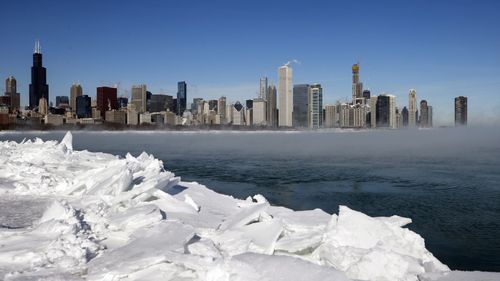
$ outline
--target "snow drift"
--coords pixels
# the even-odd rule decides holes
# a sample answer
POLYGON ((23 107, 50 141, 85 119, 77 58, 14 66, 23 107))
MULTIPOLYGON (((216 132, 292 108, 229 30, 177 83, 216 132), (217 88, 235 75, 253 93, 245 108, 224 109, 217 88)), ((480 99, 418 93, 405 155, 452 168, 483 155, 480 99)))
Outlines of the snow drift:
POLYGON ((122 158, 108 154, 73 150, 71 133, 68 132, 61 142, 36 140, 0 143, 0 193, 13 195, 48 196, 54 200, 31 227, 18 229, 0 229, 0 278, 7 280, 209 280, 217 281, 240 280, 437 280, 454 273, 455 279, 460 278, 460 272, 452 272, 426 249, 423 238, 404 227, 411 219, 399 217, 370 217, 341 205, 338 214, 330 215, 320 210, 298 211, 271 206, 261 194, 242 200, 216 193, 200 184, 183 182, 172 173, 165 170, 161 161, 145 153, 135 157, 129 154, 122 158))

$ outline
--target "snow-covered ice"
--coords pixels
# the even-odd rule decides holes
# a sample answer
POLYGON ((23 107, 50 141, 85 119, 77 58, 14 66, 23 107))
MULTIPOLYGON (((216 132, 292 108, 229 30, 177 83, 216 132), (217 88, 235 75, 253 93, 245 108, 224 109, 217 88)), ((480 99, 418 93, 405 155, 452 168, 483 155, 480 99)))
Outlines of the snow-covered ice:
MULTIPOLYGON (((451 271, 427 250, 423 238, 405 227, 412 220, 400 217, 372 217, 340 205, 338 214, 330 215, 318 209, 307 211, 294 211, 283 207, 271 206, 263 196, 258 195, 242 200, 219 194, 200 184, 184 182, 172 173, 165 170, 161 161, 145 153, 135 157, 129 154, 122 158, 108 154, 73 150, 71 133, 67 133, 62 142, 35 140, 0 143, 0 191, 3 213, 11 214, 28 213, 33 223, 28 225, 26 217, 18 228, 0 224, 0 278, 7 280, 204 280, 215 281, 238 280, 433 280, 500 280, 500 275, 496 273, 466 272, 451 271), (41 203, 33 203, 37 208, 26 206, 39 197, 41 203), (37 209, 45 209, 35 217, 37 209), (18 204, 19 200, 27 200, 25 204, 18 204)), ((1 214, 0 219, 8 221, 5 214, 1 214)))

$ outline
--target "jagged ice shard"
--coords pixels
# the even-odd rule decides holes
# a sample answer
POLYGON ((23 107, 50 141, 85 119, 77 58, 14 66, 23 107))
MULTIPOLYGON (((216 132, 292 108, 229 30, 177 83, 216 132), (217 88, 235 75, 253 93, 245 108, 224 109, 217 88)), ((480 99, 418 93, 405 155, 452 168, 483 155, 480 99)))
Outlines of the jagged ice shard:
POLYGON ((371 217, 340 205, 338 214, 330 215, 318 209, 307 211, 294 211, 283 207, 271 206, 263 196, 258 195, 242 200, 219 194, 200 184, 184 182, 172 173, 165 170, 161 161, 145 153, 135 157, 129 154, 122 158, 108 154, 72 150, 72 135, 68 132, 61 142, 36 140, 0 143, 0 196, 14 199, 28 196, 49 202, 31 226, 20 228, 0 227, 0 278, 6 280, 202 280, 217 281, 240 280, 393 280, 499 280, 499 275, 492 273, 472 273, 451 271, 427 250, 422 237, 403 226, 411 223, 410 219, 399 217, 371 217))

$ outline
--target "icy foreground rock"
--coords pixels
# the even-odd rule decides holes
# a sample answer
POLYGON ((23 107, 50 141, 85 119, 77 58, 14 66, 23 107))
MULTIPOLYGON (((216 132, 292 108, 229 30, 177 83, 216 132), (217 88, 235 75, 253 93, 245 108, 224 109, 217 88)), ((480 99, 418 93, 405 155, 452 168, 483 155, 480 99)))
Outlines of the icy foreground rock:
POLYGON ((72 137, 69 132, 60 143, 54 141, 30 140, 20 143, 0 142, 0 194, 48 196, 54 200, 32 227, 18 229, 0 228, 0 279, 15 280, 206 280, 214 281, 243 280, 437 280, 461 273, 452 272, 425 249, 423 237, 403 227, 412 221, 396 216, 373 218, 340 205, 338 214, 330 215, 320 210, 298 211, 272 206, 260 194, 243 201, 216 193, 200 184, 183 182, 172 173, 165 170, 161 161, 145 153, 135 157, 128 155, 122 158, 108 154, 73 150, 72 137))

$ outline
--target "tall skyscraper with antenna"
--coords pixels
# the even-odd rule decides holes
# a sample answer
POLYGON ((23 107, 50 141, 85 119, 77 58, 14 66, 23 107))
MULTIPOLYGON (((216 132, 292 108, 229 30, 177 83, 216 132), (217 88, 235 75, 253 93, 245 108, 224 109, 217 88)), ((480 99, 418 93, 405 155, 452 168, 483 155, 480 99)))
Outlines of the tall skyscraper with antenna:
POLYGON ((409 104, 408 105, 408 127, 413 128, 415 128, 417 123, 417 103, 416 90, 414 89, 410 89, 409 91, 408 100, 409 104))
POLYGON ((33 56, 33 65, 31 68, 31 83, 29 87, 29 108, 33 109, 39 105, 39 102, 42 97, 49 101, 49 87, 46 81, 46 68, 43 66, 41 49, 40 42, 36 40, 33 56))

